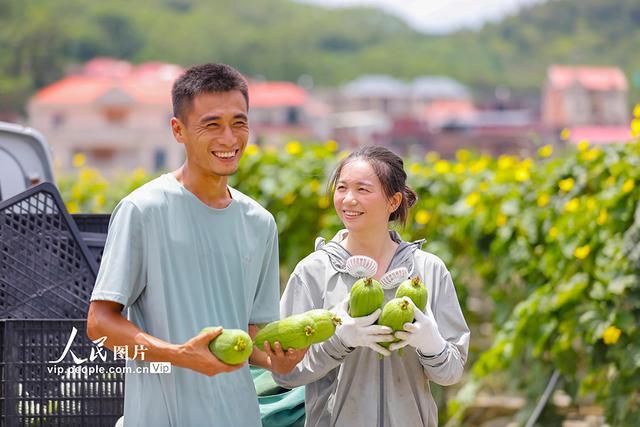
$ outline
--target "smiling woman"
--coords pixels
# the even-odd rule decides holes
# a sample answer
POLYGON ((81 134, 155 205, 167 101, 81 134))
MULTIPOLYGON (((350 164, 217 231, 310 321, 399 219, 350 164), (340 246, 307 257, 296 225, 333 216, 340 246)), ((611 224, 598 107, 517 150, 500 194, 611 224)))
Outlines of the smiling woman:
POLYGON ((378 228, 382 227, 386 229, 390 214, 397 209, 402 199, 401 193, 394 194, 388 199, 380 181, 377 177, 373 168, 366 160, 355 160, 344 167, 337 181, 334 193, 334 204, 337 214, 345 225, 353 234, 359 230, 369 230, 373 227, 378 228))
POLYGON ((351 222, 351 230, 353 235, 353 227, 366 229, 377 228, 387 229, 389 221, 397 220, 404 226, 409 209, 416 201, 417 197, 415 192, 405 185, 406 173, 403 168, 403 160, 387 149, 370 146, 353 153, 339 164, 329 184, 334 191, 334 205, 341 220, 347 225, 346 221, 351 222), (357 225, 352 220, 362 218, 368 225, 357 225))
MULTIPOLYGON (((281 318, 317 308, 336 310, 343 321, 329 340, 311 346, 302 361, 288 374, 275 374, 274 379, 284 387, 292 388, 304 384, 308 426, 343 425, 421 425, 432 427, 437 425, 437 409, 428 385, 429 380, 446 386, 460 380, 468 352, 469 332, 460 308, 450 275, 442 260, 420 249, 424 241, 404 242, 395 231, 389 230, 389 221, 405 222, 409 208, 416 202, 416 193, 406 185, 406 176, 401 158, 385 148, 370 146, 361 148, 341 161, 331 181, 336 212, 346 229, 341 231, 329 242, 317 238, 315 251, 300 262, 290 277, 280 303, 281 318), (400 270, 422 280, 426 285, 430 299, 425 313, 411 305, 417 321, 395 336, 390 328, 376 324, 382 310, 357 318, 349 316, 349 296, 358 279, 348 266, 355 259, 372 258, 371 269, 373 277, 379 280, 389 270, 400 270), (408 345, 413 349, 400 357, 395 350, 408 345), (396 341, 387 348, 381 345, 396 341)), ((384 289, 384 302, 393 299, 398 283, 384 289)))

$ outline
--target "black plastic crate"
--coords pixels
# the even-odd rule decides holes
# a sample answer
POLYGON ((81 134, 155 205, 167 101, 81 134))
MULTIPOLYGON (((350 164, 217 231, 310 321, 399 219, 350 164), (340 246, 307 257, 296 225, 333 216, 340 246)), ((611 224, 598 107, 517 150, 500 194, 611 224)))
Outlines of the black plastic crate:
POLYGON ((124 411, 124 374, 121 369, 125 364, 123 360, 114 360, 113 353, 103 348, 101 353, 106 355, 104 362, 100 356, 91 361, 91 350, 98 348, 85 336, 86 320, 15 320, 0 320, 0 425, 9 427, 24 426, 113 426, 124 411), (55 363, 64 353, 75 326, 77 333, 63 361, 55 363), (87 361, 79 364, 74 361, 71 353, 87 361), (85 372, 68 372, 69 368, 85 372), (93 369, 95 373, 89 373, 89 369, 93 369))
POLYGON ((97 233, 107 234, 108 228, 109 223, 111 215, 109 214, 71 214, 71 216, 75 222, 81 232, 97 233))
POLYGON ((99 267, 104 249, 111 214, 72 214, 71 216, 80 230, 81 237, 88 248, 91 255, 96 262, 97 266, 99 267))
POLYGON ((81 237, 84 243, 86 244, 91 255, 99 268, 101 261, 106 241, 107 234, 88 232, 81 232, 81 237))
POLYGON ((33 319, 85 319, 97 272, 97 263, 83 240, 76 225, 69 215, 55 186, 49 183, 42 183, 0 203, 0 318, 33 319))

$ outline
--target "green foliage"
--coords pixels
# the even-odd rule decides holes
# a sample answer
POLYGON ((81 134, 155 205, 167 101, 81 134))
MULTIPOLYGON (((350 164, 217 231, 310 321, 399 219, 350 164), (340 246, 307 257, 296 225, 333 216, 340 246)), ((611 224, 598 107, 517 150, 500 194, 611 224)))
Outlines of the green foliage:
MULTIPOLYGON (((359 8, 331 9, 285 0, 148 0, 137 2, 118 0, 91 2, 80 0, 0 0, 0 108, 21 108, 34 91, 62 77, 67 70, 95 56, 115 56, 135 62, 161 60, 185 65, 213 61, 230 63, 249 75, 261 75, 269 79, 294 81, 304 74, 311 75, 318 85, 337 85, 366 73, 385 73, 407 79, 426 74, 447 74, 471 86, 480 94, 490 92, 498 85, 506 85, 525 93, 538 93, 548 65, 553 63, 619 65, 630 75, 640 71, 640 57, 633 54, 640 43, 640 6, 636 0, 554 0, 524 9, 521 13, 475 31, 463 31, 445 36, 426 35, 412 29, 400 19, 376 9, 359 8)), ((632 101, 640 95, 640 88, 631 87, 632 101)))
MULTIPOLYGON (((576 399, 594 398, 605 408, 608 421, 615 425, 629 425, 640 416, 639 398, 640 382, 640 210, 640 142, 632 144, 601 148, 582 143, 577 150, 554 156, 550 146, 541 147, 536 159, 521 159, 509 156, 493 158, 459 150, 456 161, 446 161, 433 154, 406 162, 410 183, 420 197, 402 234, 407 239, 427 238, 425 249, 442 258, 450 269, 468 321, 474 329, 482 315, 467 299, 474 288, 495 307, 491 315, 496 333, 489 348, 473 348, 471 377, 449 409, 452 419, 462 419, 465 407, 490 379, 508 377, 509 385, 534 401, 546 386, 545 379, 555 367, 561 371, 566 390, 576 399)), ((330 238, 340 226, 325 187, 328 174, 344 154, 336 151, 336 142, 330 141, 323 145, 306 145, 293 141, 279 151, 250 146, 231 184, 257 200, 273 214, 279 227, 283 280, 301 258, 312 252, 314 238, 319 235, 330 238)), ((68 206, 75 210, 110 210, 119 198, 151 177, 141 173, 112 186, 93 172, 81 169, 78 178, 70 176, 59 183, 68 206)))

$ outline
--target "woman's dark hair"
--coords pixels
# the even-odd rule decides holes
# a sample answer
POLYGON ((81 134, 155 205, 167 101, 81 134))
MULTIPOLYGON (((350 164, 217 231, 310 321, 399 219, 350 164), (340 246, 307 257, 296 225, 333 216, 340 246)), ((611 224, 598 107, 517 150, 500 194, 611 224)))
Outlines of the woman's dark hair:
POLYGON ((191 108, 193 100, 196 96, 205 93, 226 92, 237 90, 241 92, 246 102, 248 110, 249 102, 247 81, 240 72, 230 66, 225 64, 209 63, 190 67, 173 83, 172 92, 173 115, 178 118, 184 121, 189 109, 191 108))
POLYGON ((329 184, 330 191, 334 192, 342 170, 345 165, 356 160, 363 160, 369 163, 380 181, 385 195, 390 198, 399 191, 402 195, 402 200, 400 205, 395 211, 390 214, 389 221, 397 221, 403 226, 405 226, 409 208, 414 205, 417 200, 417 193, 405 184, 407 176, 404 170, 403 160, 397 155, 391 151, 381 146, 365 146, 353 152, 339 163, 331 177, 329 184))

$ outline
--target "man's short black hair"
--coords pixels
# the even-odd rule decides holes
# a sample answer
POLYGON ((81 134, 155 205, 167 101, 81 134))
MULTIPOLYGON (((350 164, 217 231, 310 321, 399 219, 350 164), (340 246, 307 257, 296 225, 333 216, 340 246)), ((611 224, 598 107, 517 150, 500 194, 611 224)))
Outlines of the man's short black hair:
POLYGON ((192 105, 193 100, 196 96, 205 93, 226 92, 237 90, 241 92, 247 104, 248 109, 249 102, 247 81, 241 73, 229 65, 213 63, 191 66, 174 82, 172 90, 173 115, 183 121, 192 105))

